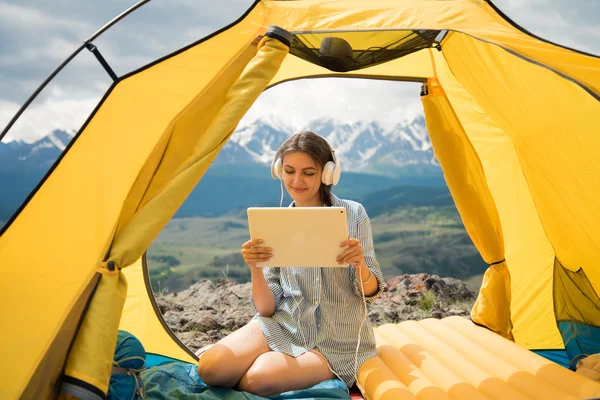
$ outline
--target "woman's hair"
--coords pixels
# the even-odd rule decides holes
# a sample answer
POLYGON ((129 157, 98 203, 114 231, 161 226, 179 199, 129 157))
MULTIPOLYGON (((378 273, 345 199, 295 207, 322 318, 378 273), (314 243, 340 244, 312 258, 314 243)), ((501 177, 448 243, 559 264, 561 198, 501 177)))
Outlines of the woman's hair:
MULTIPOLYGON (((309 131, 303 131, 292 136, 283 143, 275 155, 275 159, 280 158, 283 166, 283 159, 286 153, 293 152, 303 152, 310 156, 320 167, 322 171, 326 163, 333 160, 333 156, 329 146, 325 139, 316 133, 309 131)), ((320 184, 319 193, 321 201, 327 206, 332 206, 331 191, 331 185, 326 185, 319 181, 320 184)))

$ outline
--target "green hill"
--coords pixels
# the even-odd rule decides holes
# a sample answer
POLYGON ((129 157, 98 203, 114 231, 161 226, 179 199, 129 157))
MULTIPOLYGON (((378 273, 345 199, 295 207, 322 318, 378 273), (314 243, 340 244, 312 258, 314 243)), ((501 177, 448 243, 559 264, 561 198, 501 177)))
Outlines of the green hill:
MULTIPOLYGON (((271 178, 269 169, 262 165, 252 164, 241 164, 239 165, 225 165, 211 167, 188 198, 175 215, 176 218, 199 216, 216 217, 237 210, 243 210, 251 206, 279 206, 281 191, 280 184, 271 178)), ((344 198, 361 198, 369 193, 381 191, 402 185, 418 185, 424 187, 440 188, 445 186, 439 167, 436 172, 428 175, 406 176, 395 178, 362 173, 344 172, 339 184, 334 190, 337 195, 344 198)), ((288 205, 291 200, 286 194, 284 198, 284 204, 288 205)))
MULTIPOLYGON (((483 274, 486 266, 468 236, 446 188, 430 188, 401 186, 369 194, 358 200, 362 202, 371 218, 376 256, 386 279, 399 274, 425 272, 464 279, 483 274)), ((249 238, 245 210, 218 217, 194 217, 173 219, 161 233, 150 248, 148 254, 148 261, 151 280, 155 290, 171 292, 181 290, 201 279, 214 279, 225 278, 244 283, 250 279, 249 269, 243 262, 239 246, 249 238)))
POLYGON ((373 217, 388 212, 392 212, 398 208, 415 207, 445 207, 455 205, 447 187, 445 186, 428 186, 404 185, 394 187, 381 191, 373 192, 366 195, 360 200, 365 207, 370 217, 373 217))

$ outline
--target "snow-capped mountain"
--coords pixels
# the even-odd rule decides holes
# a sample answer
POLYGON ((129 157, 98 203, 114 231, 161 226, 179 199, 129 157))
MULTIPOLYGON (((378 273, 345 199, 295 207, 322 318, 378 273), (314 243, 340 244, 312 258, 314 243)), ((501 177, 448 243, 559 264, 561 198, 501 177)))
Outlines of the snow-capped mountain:
POLYGON ((385 128, 376 122, 343 122, 325 118, 312 121, 302 129, 296 129, 290 124, 275 117, 269 116, 239 127, 225 146, 214 163, 219 164, 255 162, 269 165, 279 145, 295 132, 305 129, 311 130, 327 138, 335 150, 337 158, 345 171, 367 171, 382 170, 386 165, 399 168, 411 165, 437 165, 422 116, 406 123, 400 123, 390 129, 385 128))
POLYGON ((37 141, 32 143, 28 143, 18 140, 7 143, 0 143, 0 166, 18 168, 23 167, 47 170, 54 162, 73 138, 73 134, 60 130, 55 130, 48 135, 37 141))

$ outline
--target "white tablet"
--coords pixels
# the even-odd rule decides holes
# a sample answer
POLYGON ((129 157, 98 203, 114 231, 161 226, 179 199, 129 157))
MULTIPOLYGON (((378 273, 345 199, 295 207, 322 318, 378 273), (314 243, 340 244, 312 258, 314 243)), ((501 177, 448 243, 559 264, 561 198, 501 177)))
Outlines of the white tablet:
POLYGON ((265 207, 259 208, 252 207, 247 210, 250 235, 252 239, 263 239, 261 246, 273 248, 273 257, 266 262, 255 264, 259 267, 267 266, 272 267, 347 267, 348 264, 338 264, 335 258, 346 249, 340 247, 340 243, 348 239, 348 231, 346 209, 342 207, 300 207, 278 208, 265 207))

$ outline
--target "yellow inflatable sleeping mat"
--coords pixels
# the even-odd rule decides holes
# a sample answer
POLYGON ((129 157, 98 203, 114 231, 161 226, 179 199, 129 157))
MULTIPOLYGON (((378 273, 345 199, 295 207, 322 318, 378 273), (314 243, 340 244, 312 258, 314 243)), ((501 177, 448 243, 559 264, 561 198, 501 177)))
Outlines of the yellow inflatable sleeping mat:
POLYGON ((495 399, 499 400, 542 399, 546 400, 589 399, 600 397, 600 384, 550 361, 486 329, 473 324, 469 319, 457 316, 441 319, 428 319, 420 321, 407 321, 396 324, 385 324, 374 329, 376 335, 378 356, 367 360, 360 369, 357 384, 367 400, 400 400, 409 399, 432 400, 459 399, 480 400, 495 399))

